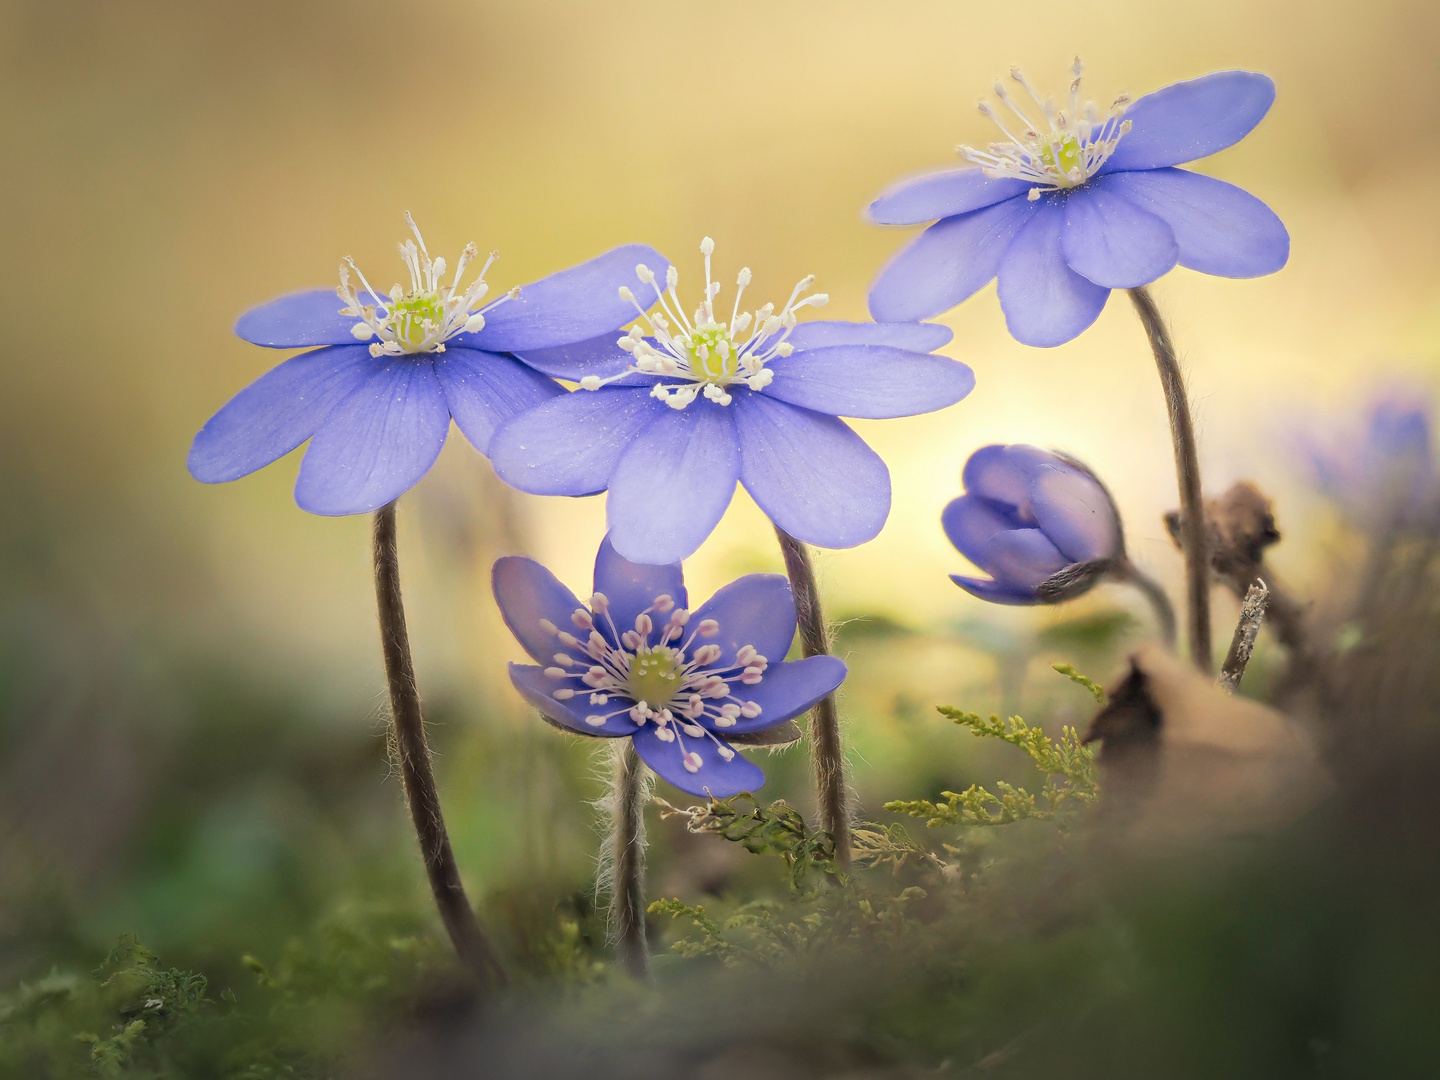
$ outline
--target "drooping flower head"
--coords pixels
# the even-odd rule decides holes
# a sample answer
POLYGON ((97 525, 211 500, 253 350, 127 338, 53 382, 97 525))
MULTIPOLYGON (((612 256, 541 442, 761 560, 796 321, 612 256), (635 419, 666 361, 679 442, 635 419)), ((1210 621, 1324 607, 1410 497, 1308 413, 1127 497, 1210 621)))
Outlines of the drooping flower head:
POLYGON ((885 418, 918 414, 951 405, 967 395, 975 383, 969 367, 932 352, 952 336, 944 326, 798 320, 799 312, 827 301, 824 294, 806 295, 814 278, 801 280, 782 307, 769 303, 749 312, 741 309, 752 271, 742 268, 728 316, 711 269, 712 240, 702 240, 706 280, 703 298, 688 318, 678 290, 679 273, 640 262, 620 296, 638 319, 626 335, 553 350, 521 350, 524 362, 550 375, 580 384, 580 391, 544 403, 507 423, 496 433, 490 456, 501 479, 526 492, 580 497, 607 490, 611 542, 628 560, 656 564, 677 562, 694 552, 718 523, 740 482, 775 524, 802 541, 833 548, 852 547, 875 537, 889 512, 889 472, 876 454, 838 417, 885 418))
POLYGON ((285 296, 245 313, 235 330, 246 341, 272 348, 309 350, 279 365, 235 396, 195 437, 188 463, 193 477, 208 483, 231 481, 264 467, 310 439, 296 486, 296 503, 310 512, 332 516, 368 512, 388 503, 417 483, 438 457, 452 418, 475 448, 486 454, 494 430, 505 418, 564 392, 552 380, 508 355, 521 349, 557 347, 615 331, 634 314, 614 292, 640 257, 665 262, 653 249, 633 244, 506 294, 482 309, 493 253, 470 282, 465 281, 478 252, 468 244, 448 277, 446 259, 431 258, 418 228, 407 213, 413 237, 398 246, 411 282, 380 294, 349 257, 339 265, 339 290, 313 290, 285 296))
POLYGON ((1274 84, 1264 75, 1241 71, 1220 72, 1169 86, 1132 102, 1123 94, 1105 111, 1081 98, 1081 64, 1077 57, 1067 101, 1042 98, 1018 69, 1012 69, 1013 92, 997 81, 998 107, 982 101, 980 111, 998 126, 1002 139, 981 150, 962 145, 959 152, 973 166, 913 177, 884 192, 868 209, 871 220, 884 225, 934 224, 891 259, 872 285, 869 308, 877 320, 929 319, 965 300, 998 276, 999 299, 1011 334, 1024 344, 1052 347, 1074 338, 1095 321, 1113 288, 1135 288, 1155 280, 1178 264, 1208 274, 1240 278, 1278 271, 1288 259, 1289 237, 1282 223, 1263 203, 1233 185, 1175 167, 1233 145, 1257 125, 1274 100, 1274 84))
POLYGON ((764 782, 762 770, 736 753, 735 744, 773 742, 771 733, 833 691, 847 675, 844 663, 829 655, 784 662, 796 630, 796 614, 790 586, 783 576, 755 574, 733 581, 692 614, 680 565, 641 566, 623 559, 606 538, 596 558, 593 595, 584 604, 540 564, 520 556, 501 559, 493 566, 493 590, 507 625, 538 666, 510 664, 510 676, 518 691, 553 724, 580 735, 632 738, 639 756, 661 777, 689 794, 723 797, 758 789, 764 782))
POLYGON ((954 582, 969 593, 990 602, 1017 605, 1053 603, 1081 595, 1095 585, 1125 557, 1123 533, 1118 513, 1105 487, 1080 463, 1034 447, 1019 444, 985 446, 970 456, 961 475, 966 492, 948 504, 942 514, 942 526, 951 543, 990 578, 950 575, 954 582))
POLYGON ((1430 400, 1420 390, 1397 389, 1375 398, 1362 424, 1327 431, 1324 437, 1307 431, 1298 435, 1300 457, 1316 486, 1354 521, 1366 527, 1383 529, 1426 521, 1436 509, 1437 497, 1430 400))

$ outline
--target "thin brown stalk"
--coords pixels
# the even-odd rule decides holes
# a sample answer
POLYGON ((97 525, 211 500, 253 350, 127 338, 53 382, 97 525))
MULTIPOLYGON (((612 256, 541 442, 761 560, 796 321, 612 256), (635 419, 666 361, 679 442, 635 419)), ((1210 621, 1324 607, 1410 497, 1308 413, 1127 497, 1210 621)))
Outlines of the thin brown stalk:
MULTIPOLYGON (((812 708, 810 732, 821 827, 834 838, 837 861, 842 871, 848 871, 851 857, 849 810, 844 758, 835 696, 832 692, 812 708)), ((802 649, 805 657, 830 654, 830 641, 811 560, 807 547, 776 525, 776 531, 794 596, 802 649)))
POLYGON ((1181 508, 1180 517, 1181 546, 1184 553, 1187 587, 1187 641, 1192 661, 1199 670, 1207 674, 1212 671, 1209 564, 1201 491, 1201 480, 1194 428, 1183 378, 1168 330, 1153 299, 1145 287, 1128 290, 1151 345, 1166 399, 1172 438, 1181 508))
POLYGON ((1257 636, 1267 608, 1269 597, 1269 590, 1263 581, 1259 581, 1249 587, 1243 602, 1240 617, 1218 680, 1220 687, 1232 693, 1236 691, 1251 657, 1257 636))
POLYGON ((1115 580, 1134 585, 1142 594, 1150 605, 1155 616, 1158 628, 1165 643, 1173 648, 1176 640, 1177 626, 1173 607, 1162 586, 1127 558, 1123 558, 1111 571, 1111 575, 1115 580))
POLYGON ((505 975, 494 947, 480 925, 469 902, 457 868, 441 809, 427 742, 408 635, 399 578, 395 503, 390 503, 374 513, 374 568, 380 631, 391 704, 394 740, 403 787, 432 892, 445 928, 460 959, 473 972, 483 993, 490 994, 504 985, 505 975))

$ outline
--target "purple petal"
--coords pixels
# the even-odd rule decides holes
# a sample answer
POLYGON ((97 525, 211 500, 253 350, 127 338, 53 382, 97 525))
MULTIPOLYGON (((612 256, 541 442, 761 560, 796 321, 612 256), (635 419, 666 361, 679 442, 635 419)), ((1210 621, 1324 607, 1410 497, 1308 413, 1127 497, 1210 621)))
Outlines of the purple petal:
POLYGON ((1120 526, 1115 509, 1104 489, 1095 479, 1080 469, 1062 462, 1039 466, 1034 474, 1030 491, 1030 500, 1037 523, 1068 563, 1110 558, 1118 554, 1120 546, 1120 526))
POLYGON ((555 654, 565 648, 553 633, 542 626, 542 620, 547 620, 559 630, 569 632, 583 640, 589 633, 572 623, 572 616, 582 605, 575 595, 546 568, 533 560, 517 556, 508 556, 497 560, 492 569, 492 589, 504 621, 526 652, 542 666, 552 665, 555 654))
POLYGON ((286 295, 251 309, 239 317, 234 332, 244 340, 258 345, 275 348, 305 348, 327 345, 354 345, 357 340, 351 332, 352 327, 361 320, 356 315, 342 316, 338 311, 345 306, 334 288, 303 291, 286 295))
POLYGON ((1168 168, 1144 172, 1114 173, 1091 182, 1094 187, 1119 191, 1129 200, 1167 222, 1178 244, 1180 264, 1196 271, 1224 277, 1245 278, 1274 273, 1288 261, 1290 239, 1283 223, 1263 202, 1239 188, 1225 182, 1180 169, 1168 168))
POLYGON ((451 414, 459 428, 476 450, 486 455, 495 429, 506 420, 566 392, 552 380, 507 356, 463 348, 449 348, 435 357, 434 364, 451 414))
POLYGON ((916 415, 941 409, 960 401, 973 389, 975 381, 971 368, 947 357, 878 345, 835 345, 796 353, 767 363, 775 374, 773 383, 763 391, 773 397, 824 414, 880 419, 916 415))
POLYGON ((512 683, 525 699, 548 720, 568 730, 582 735, 602 737, 621 737, 634 734, 639 726, 628 715, 629 702, 613 698, 605 705, 590 705, 588 691, 562 702, 553 697, 553 691, 564 686, 581 685, 578 680, 559 680, 548 678, 541 667, 510 663, 509 672, 512 683), (593 726, 585 721, 588 715, 605 715, 619 713, 608 717, 602 726, 593 726))
POLYGON ((667 415, 654 420, 619 460, 611 477, 606 516, 615 550, 635 562, 658 565, 679 562, 696 551, 722 517, 733 496, 741 462, 729 408, 701 399, 681 411, 662 406, 667 415))
POLYGON ((188 469, 197 480, 208 483, 226 482, 246 475, 282 457, 311 437, 336 404, 385 364, 370 357, 365 346, 349 345, 311 351, 285 361, 246 387, 209 420, 195 438, 188 459, 188 469))
POLYGON ((960 587, 972 595, 988 602, 1007 605, 1033 605, 1039 603, 1039 597, 1032 588, 1028 590, 1009 584, 988 579, 974 578, 951 574, 950 578, 960 587))
POLYGON ((790 584, 783 575, 751 574, 735 580, 718 591, 692 615, 686 631, 694 631, 703 620, 714 619, 719 625, 719 632, 712 638, 696 638, 691 651, 703 644, 718 644, 723 652, 717 666, 733 666, 738 649, 748 644, 774 665, 782 661, 790 649, 796 629, 796 611, 790 584))
POLYGON ((875 322, 852 322, 836 320, 817 320, 798 324, 785 340, 798 351, 838 345, 883 345, 919 352, 931 352, 949 343, 953 338, 953 331, 942 325, 930 323, 902 322, 879 323, 875 322))
POLYGON ((1168 86, 1135 100, 1124 116, 1133 125, 1102 168, 1102 173, 1151 169, 1176 165, 1202 158, 1236 143, 1259 123, 1275 99, 1275 86, 1270 78, 1257 73, 1236 70, 1212 73, 1196 79, 1168 86))
POLYGON ((338 403, 315 433, 301 465, 295 492, 297 504, 311 513, 335 516, 373 511, 399 497, 423 477, 438 456, 448 433, 451 413, 430 359, 404 357, 393 359, 338 403))
POLYGON ((1015 515, 1006 513, 1002 507, 968 491, 948 503, 942 512, 941 523, 946 536, 959 552, 978 566, 987 544, 998 534, 1025 526, 1015 515))
POLYGON ((996 579, 1018 588, 1033 589, 1071 563, 1039 529, 1020 529, 1000 533, 992 537, 982 550, 976 564, 996 579))
POLYGON ((518 358, 531 367, 552 377, 578 383, 582 377, 593 374, 603 379, 621 372, 631 365, 633 358, 616 344, 621 335, 616 331, 610 331, 589 340, 549 349, 524 351, 518 358))
POLYGON ((1036 447, 1020 444, 985 446, 974 452, 967 461, 962 472, 962 482, 967 492, 1013 507, 1019 522, 1034 523, 1030 502, 1031 484, 1037 468, 1048 463, 1060 463, 1060 458, 1036 447))
MULTIPOLYGON (((605 595, 609 603, 609 612, 619 633, 633 628, 637 616, 651 607, 658 596, 669 595, 677 608, 688 608, 688 596, 680 564, 660 565, 636 564, 619 556, 607 535, 598 550, 594 571, 594 590, 605 595)), ((669 616, 653 613, 652 618, 657 627, 664 624, 669 616)))
POLYGON ((1086 187, 1064 198, 1064 224, 1061 235, 1061 250, 1070 268, 1095 283, 1110 288, 1133 288, 1152 282, 1174 267, 1180 253, 1174 234, 1165 221, 1116 193, 1101 187, 1086 187))
MULTIPOLYGON (((647 722, 633 737, 634 746, 641 759, 659 776, 677 788, 691 795, 724 798, 744 792, 758 790, 764 783, 763 771, 736 752, 729 762, 721 758, 714 740, 710 736, 694 738, 679 733, 674 741, 664 742, 657 737, 655 724, 647 722), (682 759, 687 752, 698 753, 702 763, 696 772, 685 770, 682 759)), ((734 750, 721 739, 727 750, 734 750)))
POLYGON ((835 656, 817 655, 802 660, 770 664, 759 683, 752 685, 732 684, 732 695, 762 706, 760 715, 752 719, 739 717, 734 726, 721 730, 724 735, 738 735, 766 729, 801 715, 838 687, 847 675, 847 666, 835 656))
POLYGON ((849 548, 872 539, 882 528, 890 507, 890 478, 884 462, 842 421, 767 398, 764 393, 739 392, 733 405, 741 452, 741 480, 748 492, 776 525, 803 542, 831 548, 849 548))
POLYGON ((970 213, 944 219, 931 226, 892 257, 871 286, 868 303, 872 316, 879 321, 911 321, 934 317, 970 297, 996 276, 1007 248, 1040 204, 1024 198, 1016 198, 970 213))
POLYGON ((457 336, 455 343, 494 352, 520 352, 549 349, 573 343, 588 341, 624 326, 636 317, 634 306, 617 295, 621 285, 637 287, 636 266, 645 263, 662 281, 670 264, 657 250, 645 245, 624 245, 589 261, 524 286, 517 297, 500 304, 486 313, 486 325, 478 333, 457 336))
POLYGON ((883 225, 913 225, 971 212, 1026 193, 1032 185, 1022 180, 986 178, 978 166, 927 173, 900 181, 883 192, 867 209, 869 221, 883 225))
POLYGON ((1010 333, 1019 342, 1038 347, 1053 347, 1073 339, 1095 321, 1109 296, 1109 289, 1092 282, 1071 270, 1060 251, 1065 217, 1062 201, 1052 197, 1038 200, 1036 212, 1005 252, 999 270, 998 294, 1010 333))
POLYGON ((534 494, 580 496, 604 491, 621 456, 647 428, 672 410, 642 389, 619 388, 594 391, 576 391, 553 399, 504 423, 493 435, 489 451, 493 467, 502 480, 520 490, 534 494))

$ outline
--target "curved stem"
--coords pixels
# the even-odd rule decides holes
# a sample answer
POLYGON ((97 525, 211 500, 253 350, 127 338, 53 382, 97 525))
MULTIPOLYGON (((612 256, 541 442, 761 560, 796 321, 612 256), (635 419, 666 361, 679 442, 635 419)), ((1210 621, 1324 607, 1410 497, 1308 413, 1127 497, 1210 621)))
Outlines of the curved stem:
POLYGON ((1111 571, 1115 580, 1134 585, 1145 597, 1151 607, 1165 643, 1173 648, 1176 640, 1177 624, 1173 606, 1161 585, 1127 558, 1111 571))
MULTIPOLYGON (((835 696, 831 693, 815 705, 811 713, 811 739, 821 825, 834 839, 837 862, 842 871, 848 871, 851 859, 849 814, 844 761, 835 696)), ((830 653, 830 640, 807 547, 776 525, 776 531, 794 596, 803 654, 807 657, 830 653)))
POLYGON ((1194 428, 1183 378, 1168 330, 1153 299, 1145 287, 1128 290, 1149 339, 1166 399, 1173 444, 1180 501, 1181 544, 1185 556, 1187 588, 1187 641, 1192 661, 1201 672, 1209 674, 1212 670, 1208 551, 1202 502, 1200 473, 1194 428))
POLYGON ((643 811, 647 785, 645 769, 629 738, 614 740, 615 772, 612 811, 612 829, 607 851, 613 874, 609 908, 611 932, 614 936, 622 965, 637 978, 647 978, 651 970, 645 919, 645 854, 646 844, 643 811))
POLYGON ((375 512, 373 534, 374 569, 380 630, 391 705, 394 737, 404 791, 434 898, 455 950, 487 993, 504 985, 505 976, 494 948, 471 909, 456 865, 442 813, 431 763, 407 630, 399 579, 395 502, 375 512))

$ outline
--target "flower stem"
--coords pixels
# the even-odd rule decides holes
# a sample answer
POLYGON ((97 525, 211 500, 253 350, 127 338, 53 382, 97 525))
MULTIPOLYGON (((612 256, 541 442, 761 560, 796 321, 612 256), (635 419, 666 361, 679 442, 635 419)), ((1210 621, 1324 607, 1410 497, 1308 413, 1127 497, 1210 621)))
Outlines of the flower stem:
POLYGON ((1194 428, 1183 378, 1168 330, 1148 289, 1141 287, 1128 290, 1151 345, 1166 399, 1173 444, 1181 509, 1181 545, 1184 551, 1187 585, 1187 639, 1192 662, 1202 672, 1208 674, 1213 668, 1209 595, 1209 567, 1199 465, 1194 428))
POLYGON ((1134 585, 1145 597, 1151 607, 1165 643, 1173 648, 1176 640, 1177 624, 1173 606, 1164 590, 1156 580, 1126 558, 1111 573, 1115 580, 1134 585))
MULTIPOLYGON (((837 862, 842 871, 848 871, 850 863, 850 829, 844 759, 835 698, 833 692, 816 704, 811 713, 811 738, 821 825, 834 839, 837 862)), ((811 561, 807 547, 777 526, 776 531, 794 596, 802 648, 805 657, 830 654, 830 642, 811 561)))
POLYGON ((614 936, 622 965, 637 978, 647 978, 650 972, 650 960, 646 929, 645 880, 646 844, 643 809, 648 784, 645 769, 630 738, 614 739, 614 785, 612 809, 612 829, 607 851, 613 874, 609 908, 611 932, 614 936))
POLYGON ((380 631, 391 704, 394 736, 403 786, 423 860, 440 916, 459 958, 472 971, 484 992, 490 993, 504 985, 505 975, 494 948, 470 906, 456 865, 440 805, 427 743, 405 618, 399 578, 395 502, 375 512, 373 534, 374 568, 380 631))

